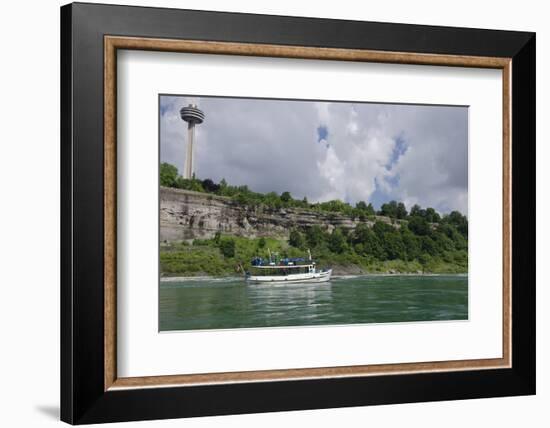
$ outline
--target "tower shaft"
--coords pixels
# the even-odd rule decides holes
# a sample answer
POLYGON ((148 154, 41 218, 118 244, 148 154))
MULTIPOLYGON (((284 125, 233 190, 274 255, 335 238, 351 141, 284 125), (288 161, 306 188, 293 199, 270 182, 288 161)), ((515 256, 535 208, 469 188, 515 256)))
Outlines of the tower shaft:
POLYGON ((194 143, 194 134, 195 124, 189 121, 188 126, 187 150, 187 151, 183 178, 187 179, 191 179, 193 176, 193 165, 194 143))

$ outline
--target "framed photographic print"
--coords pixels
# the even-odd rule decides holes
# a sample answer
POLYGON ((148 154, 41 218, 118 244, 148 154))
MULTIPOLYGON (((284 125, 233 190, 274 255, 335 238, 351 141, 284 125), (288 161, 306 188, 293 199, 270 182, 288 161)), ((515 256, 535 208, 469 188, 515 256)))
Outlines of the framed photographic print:
POLYGON ((62 192, 61 395, 62 420, 74 424, 535 394, 535 35, 531 33, 88 4, 74 4, 61 7, 62 192))

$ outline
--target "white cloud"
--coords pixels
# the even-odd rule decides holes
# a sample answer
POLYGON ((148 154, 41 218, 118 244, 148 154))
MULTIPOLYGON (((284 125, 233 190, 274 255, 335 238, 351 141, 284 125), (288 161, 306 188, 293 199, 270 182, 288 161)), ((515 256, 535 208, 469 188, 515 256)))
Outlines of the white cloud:
MULTIPOLYGON (((346 170, 344 162, 336 155, 334 148, 329 146, 327 149, 324 159, 320 159, 317 163, 318 172, 326 181, 327 185, 324 191, 318 199, 321 201, 327 201, 335 199, 343 199, 342 195, 346 193, 346 170)), ((321 140, 320 144, 327 144, 325 140, 321 140)))

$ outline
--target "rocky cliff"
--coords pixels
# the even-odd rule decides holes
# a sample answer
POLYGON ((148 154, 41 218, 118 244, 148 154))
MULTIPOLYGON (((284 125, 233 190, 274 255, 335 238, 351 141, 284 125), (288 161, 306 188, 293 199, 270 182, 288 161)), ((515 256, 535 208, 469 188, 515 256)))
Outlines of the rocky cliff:
MULTIPOLYGON (((237 202, 225 197, 210 194, 170 188, 160 187, 160 238, 162 242, 168 242, 212 238, 219 231, 224 234, 236 235, 252 238, 264 236, 287 238, 291 229, 295 228, 302 229, 315 225, 319 225, 330 231, 337 227, 344 227, 350 229, 354 229, 360 221, 335 213, 316 212, 310 210, 295 208, 273 209, 266 207, 251 207, 242 205, 237 202)), ((390 219, 386 217, 377 217, 378 220, 390 223, 390 219)), ((366 221, 371 226, 372 222, 366 221)))

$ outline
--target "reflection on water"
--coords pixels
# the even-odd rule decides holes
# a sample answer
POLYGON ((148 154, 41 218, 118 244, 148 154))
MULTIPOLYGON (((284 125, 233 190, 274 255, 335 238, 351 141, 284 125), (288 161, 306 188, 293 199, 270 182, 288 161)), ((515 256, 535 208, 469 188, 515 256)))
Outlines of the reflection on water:
POLYGON ((440 320, 462 320, 468 317, 468 291, 467 276, 366 276, 335 278, 331 282, 315 284, 246 285, 241 278, 210 279, 162 282, 160 286, 160 330, 218 329, 256 327, 319 325, 440 320))

